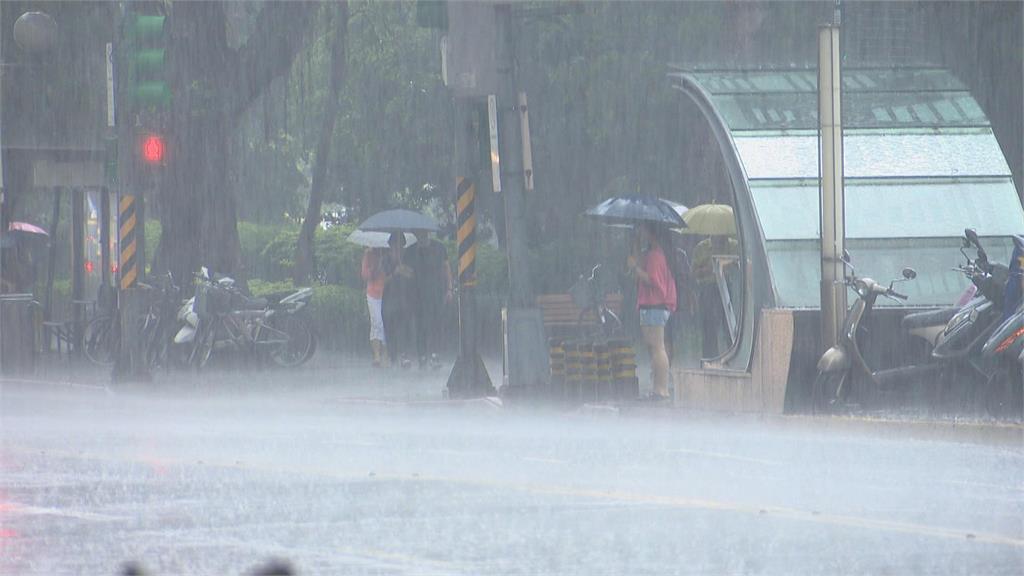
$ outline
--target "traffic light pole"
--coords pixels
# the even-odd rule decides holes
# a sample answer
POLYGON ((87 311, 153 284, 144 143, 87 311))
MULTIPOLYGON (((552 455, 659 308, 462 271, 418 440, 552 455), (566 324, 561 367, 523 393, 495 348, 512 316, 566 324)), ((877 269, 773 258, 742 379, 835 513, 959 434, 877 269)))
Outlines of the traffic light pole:
POLYGON ((131 25, 132 14, 127 7, 116 29, 120 32, 115 48, 113 89, 115 106, 116 166, 114 171, 116 175, 118 246, 118 316, 121 345, 116 358, 112 376, 113 381, 146 381, 151 377, 136 330, 145 307, 144 295, 138 285, 145 275, 145 229, 144 202, 140 181, 138 140, 133 121, 138 111, 128 103, 137 100, 130 92, 134 87, 128 80, 128 60, 132 55, 127 53, 125 38, 126 23, 131 25))

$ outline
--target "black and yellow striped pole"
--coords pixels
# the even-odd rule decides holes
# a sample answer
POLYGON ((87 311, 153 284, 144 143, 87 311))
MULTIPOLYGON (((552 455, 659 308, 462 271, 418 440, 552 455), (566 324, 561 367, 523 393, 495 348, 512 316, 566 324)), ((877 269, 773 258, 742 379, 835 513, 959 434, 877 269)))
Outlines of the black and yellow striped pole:
POLYGON ((136 197, 132 195, 124 195, 120 198, 118 208, 119 252, 118 270, 120 279, 120 288, 124 290, 134 288, 138 281, 138 263, 140 259, 137 252, 138 244, 136 229, 138 222, 136 206, 136 197))
POLYGON ((447 382, 448 395, 452 398, 469 398, 495 395, 496 393, 477 349, 475 287, 477 283, 475 272, 476 241, 475 186, 472 179, 465 177, 458 177, 456 181, 456 199, 458 262, 460 352, 447 382))
POLYGON ((472 180, 461 176, 457 181, 457 235, 458 257, 458 275, 460 287, 472 287, 476 285, 475 269, 476 245, 475 186, 472 180))

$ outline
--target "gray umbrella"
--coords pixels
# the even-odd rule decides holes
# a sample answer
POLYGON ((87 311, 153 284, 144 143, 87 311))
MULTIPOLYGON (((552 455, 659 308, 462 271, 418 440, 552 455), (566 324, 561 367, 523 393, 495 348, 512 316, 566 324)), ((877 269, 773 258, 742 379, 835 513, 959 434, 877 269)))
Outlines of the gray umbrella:
POLYGON ((439 228, 438 224, 433 218, 417 212, 403 209, 391 209, 372 215, 359 226, 359 230, 371 232, 393 232, 416 231, 428 231, 437 232, 439 228))
POLYGON ((686 211, 685 207, 679 204, 656 197, 638 195, 636 196, 621 196, 609 198, 600 204, 586 211, 585 215, 602 220, 609 224, 634 224, 644 221, 662 224, 675 228, 685 228, 686 224, 680 214, 686 211))

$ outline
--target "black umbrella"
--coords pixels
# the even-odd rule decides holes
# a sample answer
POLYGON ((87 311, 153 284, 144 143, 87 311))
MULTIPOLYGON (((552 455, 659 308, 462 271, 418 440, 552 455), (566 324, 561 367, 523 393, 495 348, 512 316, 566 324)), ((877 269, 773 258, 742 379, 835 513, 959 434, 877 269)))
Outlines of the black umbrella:
POLYGON ((611 224, 634 224, 644 221, 660 224, 675 228, 684 228, 686 225, 681 215, 687 209, 680 204, 652 196, 637 195, 613 197, 586 211, 585 215, 599 219, 611 224))
POLYGON ((377 213, 367 219, 359 226, 359 230, 374 232, 435 231, 440 230, 438 224, 433 218, 417 212, 403 209, 393 209, 377 213))

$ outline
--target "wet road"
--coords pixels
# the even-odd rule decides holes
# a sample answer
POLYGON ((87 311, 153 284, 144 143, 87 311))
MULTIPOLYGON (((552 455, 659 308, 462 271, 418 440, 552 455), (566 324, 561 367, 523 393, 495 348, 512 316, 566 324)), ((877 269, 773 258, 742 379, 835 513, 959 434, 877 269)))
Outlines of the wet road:
MULTIPOLYGON (((168 390, 152 395, 130 390, 111 395, 95 389, 54 389, 44 392, 8 384, 0 399, 0 574, 115 574, 124 559, 139 560, 153 574, 242 574, 268 557, 288 558, 302 574, 1019 574, 1024 572, 1024 449, 868 436, 808 426, 783 426, 741 419, 672 415, 664 411, 624 417, 602 412, 568 413, 502 409, 490 404, 391 403, 365 400, 327 386, 287 395, 277 388, 241 393, 235 387, 168 390)), ((435 384, 404 384, 425 391, 435 384)))

